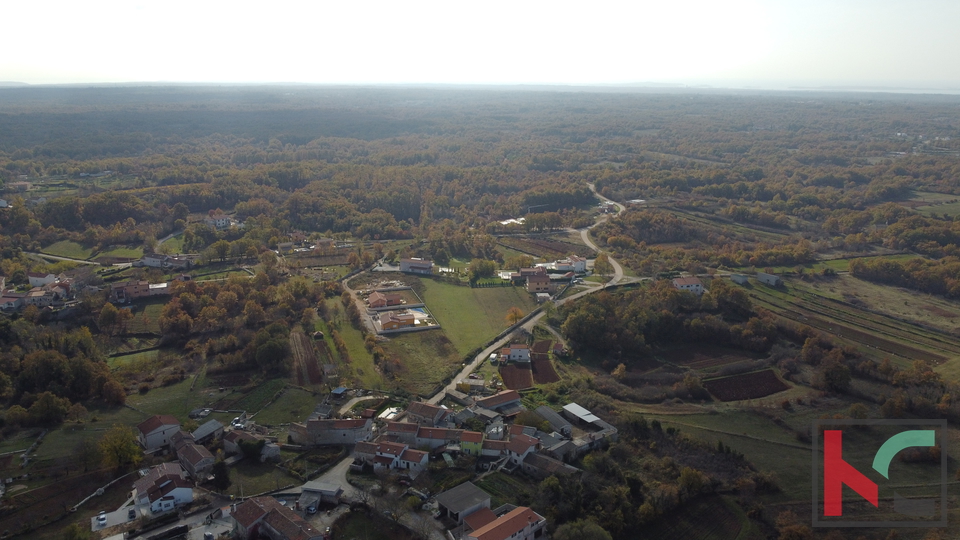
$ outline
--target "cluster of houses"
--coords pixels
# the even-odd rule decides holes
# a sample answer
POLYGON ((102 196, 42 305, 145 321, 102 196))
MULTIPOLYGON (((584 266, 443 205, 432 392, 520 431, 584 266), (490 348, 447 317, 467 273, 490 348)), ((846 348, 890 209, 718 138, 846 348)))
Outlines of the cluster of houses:
POLYGON ((154 467, 134 483, 134 495, 136 503, 156 513, 163 512, 193 501, 193 485, 208 480, 216 459, 206 446, 222 438, 224 452, 228 455, 237 454, 235 458, 227 459, 228 463, 242 458, 241 440, 256 444, 263 440, 260 461, 279 459, 280 449, 277 444, 237 429, 225 431, 223 423, 212 419, 201 425, 193 432, 184 431, 176 418, 169 415, 155 415, 138 424, 136 429, 138 442, 146 453, 156 455, 172 452, 178 460, 154 467))
POLYGON ((579 470, 566 464, 587 452, 617 439, 617 429, 574 403, 566 405, 559 414, 543 406, 536 411, 550 424, 552 431, 548 433, 532 427, 506 423, 524 409, 519 392, 509 390, 477 399, 464 396, 466 406, 456 413, 447 408, 423 402, 411 402, 404 414, 405 421, 389 421, 377 431, 372 418, 346 419, 319 418, 315 412, 306 422, 290 424, 288 434, 293 443, 308 446, 343 444, 354 445, 354 469, 368 467, 376 471, 396 470, 414 478, 427 466, 431 456, 467 455, 476 458, 479 470, 499 469, 508 472, 520 470, 536 478, 542 478, 555 474, 573 474, 579 470), (479 419, 485 427, 483 431, 475 431, 463 427, 471 419, 479 419))
POLYGON ((75 293, 72 280, 62 274, 58 275, 51 273, 28 273, 28 279, 31 289, 26 292, 17 292, 13 290, 6 290, 5 278, 0 277, 0 309, 7 311, 12 311, 21 309, 31 305, 41 308, 62 306, 66 302, 72 299, 75 293))
POLYGON ((491 509, 491 496, 471 482, 466 482, 439 494, 436 498, 441 518, 456 524, 450 533, 451 537, 463 540, 531 540, 544 537, 547 523, 545 518, 528 507, 519 507, 507 504, 495 509, 491 509))
MULTIPOLYGON (((171 294, 171 282, 158 283, 152 284, 145 280, 129 280, 131 281, 117 282, 110 284, 110 289, 109 300, 114 303, 128 303, 137 299, 158 296, 163 296, 171 294)), ((174 281, 189 281, 192 279, 189 275, 181 274, 174 281)))

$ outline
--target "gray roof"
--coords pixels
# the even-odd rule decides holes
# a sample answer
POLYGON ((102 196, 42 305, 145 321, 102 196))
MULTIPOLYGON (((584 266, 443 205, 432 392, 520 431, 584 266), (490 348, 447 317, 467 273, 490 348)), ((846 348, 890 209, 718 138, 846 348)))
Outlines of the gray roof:
POLYGON ((469 481, 436 495, 436 499, 438 503, 453 513, 458 513, 483 503, 490 500, 490 495, 469 481))
POLYGON ((192 434, 195 439, 202 439, 217 431, 223 429, 224 425, 215 419, 211 419, 196 429, 192 434))
POLYGON ((563 409, 567 413, 572 415, 584 422, 591 423, 600 419, 592 413, 590 411, 575 403, 571 403, 564 406, 563 409))
POLYGON ((543 417, 557 432, 569 431, 572 427, 569 421, 565 419, 559 414, 549 407, 545 406, 541 406, 536 409, 536 413, 543 417))
POLYGON ((310 481, 303 484, 302 490, 307 491, 312 491, 319 492, 330 495, 340 495, 343 490, 339 484, 328 482, 314 481, 310 481))

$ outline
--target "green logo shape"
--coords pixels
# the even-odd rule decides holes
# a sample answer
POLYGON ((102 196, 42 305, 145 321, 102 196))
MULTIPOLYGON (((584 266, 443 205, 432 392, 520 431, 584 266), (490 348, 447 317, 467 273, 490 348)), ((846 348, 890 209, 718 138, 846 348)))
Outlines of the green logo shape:
POLYGON ((895 455, 906 448, 923 446, 928 447, 935 446, 935 430, 912 430, 899 433, 888 439, 877 452, 873 464, 873 468, 885 478, 889 479, 889 467, 895 455))

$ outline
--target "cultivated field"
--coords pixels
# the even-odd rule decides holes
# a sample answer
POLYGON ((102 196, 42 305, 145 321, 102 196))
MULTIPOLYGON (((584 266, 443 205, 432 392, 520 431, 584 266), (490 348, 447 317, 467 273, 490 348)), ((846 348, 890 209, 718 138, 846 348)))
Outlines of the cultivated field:
POLYGON ((533 374, 531 369, 521 367, 515 364, 510 364, 499 368, 499 374, 506 388, 516 390, 520 390, 532 387, 534 383, 533 374))
POLYGON ((581 243, 575 243, 567 241, 543 237, 500 237, 497 242, 502 246, 517 252, 549 260, 561 259, 573 254, 583 257, 591 257, 595 254, 590 248, 581 243))
POLYGON ((63 240, 50 245, 42 249, 41 252, 57 256, 84 260, 89 258, 93 253, 93 249, 84 247, 78 243, 67 240, 63 240))
POLYGON ((463 357, 443 331, 425 331, 392 335, 389 339, 381 344, 387 355, 389 365, 385 369, 393 379, 388 386, 399 387, 418 395, 427 395, 437 388, 445 378, 453 374, 462 365, 463 357))
POLYGON ((789 389, 788 385, 781 380, 773 371, 768 369, 760 371, 707 380, 703 380, 703 385, 713 396, 722 401, 735 401, 760 398, 789 389))

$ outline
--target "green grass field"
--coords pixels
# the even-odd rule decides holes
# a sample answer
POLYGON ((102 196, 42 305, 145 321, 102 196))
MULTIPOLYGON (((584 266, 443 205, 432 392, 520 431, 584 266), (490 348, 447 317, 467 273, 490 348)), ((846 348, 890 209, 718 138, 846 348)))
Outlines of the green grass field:
POLYGON ((233 408, 245 410, 251 413, 256 412, 263 408, 275 395, 279 391, 286 385, 285 379, 272 379, 259 383, 254 390, 235 403, 233 408))
POLYGON ((62 240, 46 247, 41 250, 42 253, 63 257, 86 260, 93 254, 93 249, 84 247, 78 243, 66 240, 62 240))
POLYGON ((103 257, 132 258, 137 259, 143 257, 143 248, 140 246, 135 247, 123 246, 111 246, 110 249, 103 251, 98 254, 98 258, 103 257))
POLYGON ((508 327, 506 316, 510 307, 519 307, 526 315, 537 306, 531 295, 521 288, 511 287, 496 287, 481 289, 475 289, 443 283, 428 279, 422 280, 424 290, 422 296, 427 306, 461 356, 465 355, 508 327))
POLYGON ((197 391, 189 391, 193 376, 189 376, 180 382, 166 387, 153 388, 146 394, 135 394, 128 396, 127 403, 136 407, 148 414, 169 414, 178 418, 181 422, 186 420, 190 411, 205 404, 204 399, 199 390, 203 385, 197 384, 197 391))
POLYGON ((503 504, 514 502, 517 498, 518 494, 525 491, 531 494, 536 490, 536 484, 525 482, 526 477, 514 476, 508 475, 501 472, 496 472, 483 478, 482 480, 475 482, 476 485, 491 495, 491 507, 496 508, 503 504))
MULTIPOLYGON (((361 332, 351 326, 344 316, 343 322, 337 330, 346 344, 350 359, 350 363, 345 363, 340 359, 332 341, 331 334, 323 322, 317 317, 317 329, 323 331, 331 353, 336 357, 341 368, 341 381, 337 384, 347 384, 349 378, 353 379, 362 387, 368 389, 379 389, 383 387, 383 380, 376 368, 372 356, 365 348, 361 332)), ((339 299, 331 299, 327 301, 330 306, 339 305, 339 299)))
POLYGON ((115 356, 112 356, 107 359, 107 364, 112 368, 116 368, 142 362, 151 363, 157 360, 160 351, 157 349, 152 350, 137 352, 115 356))
POLYGON ((382 346, 390 358, 397 357, 403 369, 397 376, 397 385, 413 393, 423 395, 431 393, 446 377, 460 368, 463 358, 442 331, 438 330, 425 331, 393 335, 382 346))
POLYGON ((230 469, 230 478, 233 484, 223 493, 230 495, 247 497, 273 490, 292 484, 299 484, 303 481, 288 475, 271 463, 260 463, 253 460, 243 459, 230 469))
POLYGON ((161 246, 165 246, 165 249, 168 249, 170 254, 183 253, 183 234, 178 235, 174 236, 169 239, 161 244, 161 246))
POLYGON ((134 316, 127 324, 127 333, 152 333, 159 334, 160 330, 159 321, 163 308, 167 301, 166 297, 161 298, 154 298, 147 300, 139 300, 129 307, 134 316))
POLYGON ((292 422, 302 422, 313 410, 316 405, 322 398, 305 391, 295 388, 288 388, 279 399, 258 413, 255 418, 256 422, 263 425, 275 425, 292 422))

